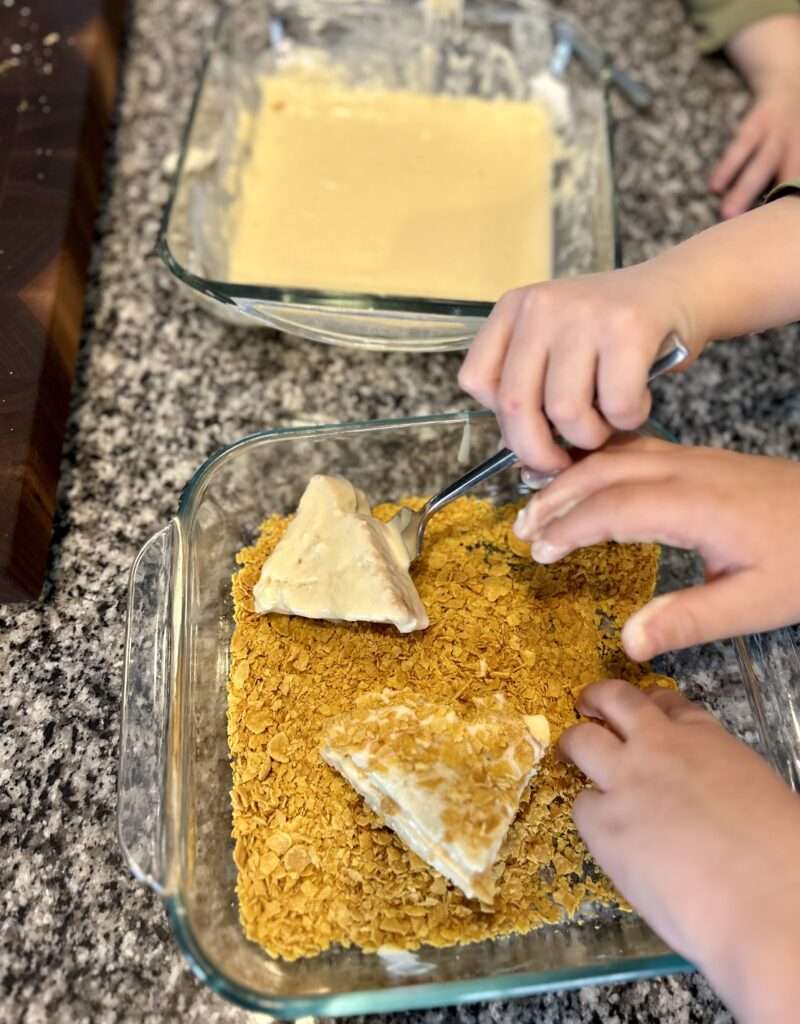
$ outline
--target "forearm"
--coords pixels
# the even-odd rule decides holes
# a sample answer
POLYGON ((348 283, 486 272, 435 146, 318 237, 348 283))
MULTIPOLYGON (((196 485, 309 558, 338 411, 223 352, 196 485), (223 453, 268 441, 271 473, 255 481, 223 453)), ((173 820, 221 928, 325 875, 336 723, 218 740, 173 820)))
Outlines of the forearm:
POLYGON ((700 348, 711 340, 728 338, 800 320, 800 196, 790 195, 707 230, 651 260, 650 265, 674 292, 685 312, 685 322, 677 326, 683 329, 690 344, 700 348))

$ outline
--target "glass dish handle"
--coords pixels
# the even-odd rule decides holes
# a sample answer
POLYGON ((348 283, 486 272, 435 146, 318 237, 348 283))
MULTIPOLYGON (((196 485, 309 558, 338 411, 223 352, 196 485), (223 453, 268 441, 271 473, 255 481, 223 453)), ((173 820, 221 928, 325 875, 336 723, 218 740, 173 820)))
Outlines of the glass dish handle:
POLYGON ((796 792, 800 793, 800 626, 792 626, 770 632, 735 640, 735 649, 763 751, 774 767, 796 792))
POLYGON ((179 539, 178 524, 174 521, 150 538, 139 552, 130 573, 122 707, 118 783, 118 837, 124 856, 133 875, 163 896, 168 892, 168 856, 164 809, 170 698, 174 673, 174 638, 172 624, 179 539))

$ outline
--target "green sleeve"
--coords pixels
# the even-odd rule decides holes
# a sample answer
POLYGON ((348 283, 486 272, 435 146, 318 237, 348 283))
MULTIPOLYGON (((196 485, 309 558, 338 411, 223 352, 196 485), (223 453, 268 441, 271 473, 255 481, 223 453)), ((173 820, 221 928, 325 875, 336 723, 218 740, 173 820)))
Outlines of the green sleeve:
POLYGON ((800 195, 800 178, 796 178, 779 184, 770 191, 765 197, 765 203, 788 195, 800 195))
POLYGON ((700 46, 703 52, 712 52, 719 49, 739 30, 754 22, 773 15, 784 14, 800 14, 800 0, 684 0, 700 38, 700 46))

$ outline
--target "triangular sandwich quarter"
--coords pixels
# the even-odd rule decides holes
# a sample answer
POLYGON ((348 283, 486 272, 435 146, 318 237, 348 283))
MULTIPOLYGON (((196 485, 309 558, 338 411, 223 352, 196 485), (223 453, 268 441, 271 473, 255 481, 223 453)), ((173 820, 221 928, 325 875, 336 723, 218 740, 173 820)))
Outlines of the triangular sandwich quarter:
POLYGON ((493 867, 525 791, 549 743, 549 725, 544 715, 524 716, 514 711, 500 693, 458 708, 410 693, 386 690, 363 699, 353 711, 332 720, 324 735, 321 752, 327 763, 340 772, 361 795, 376 815, 415 853, 459 888, 466 896, 491 905, 495 889, 493 867))
POLYGON ((271 555, 267 558, 253 592, 255 611, 260 614, 275 612, 314 619, 392 623, 402 633, 427 628, 428 616, 409 574, 409 557, 397 524, 381 522, 371 515, 369 502, 365 495, 343 478, 318 475, 311 478, 301 499, 296 513, 271 555))

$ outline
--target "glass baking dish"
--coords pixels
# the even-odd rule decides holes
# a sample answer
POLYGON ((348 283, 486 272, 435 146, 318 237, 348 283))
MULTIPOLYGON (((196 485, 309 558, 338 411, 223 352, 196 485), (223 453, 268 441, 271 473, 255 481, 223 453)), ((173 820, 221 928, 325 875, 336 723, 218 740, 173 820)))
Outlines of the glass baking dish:
POLYGON ((491 309, 491 303, 459 300, 459 296, 420 296, 416 298, 278 287, 269 281, 247 286, 228 277, 232 201, 237 193, 237 175, 247 157, 247 146, 237 129, 239 113, 255 111, 259 103, 258 75, 267 71, 281 71, 322 54, 351 84, 485 98, 537 99, 551 107, 556 125, 558 152, 553 170, 553 274, 558 277, 609 269, 615 262, 614 206, 604 76, 580 59, 571 59, 575 27, 537 0, 490 4, 470 4, 459 14, 459 0, 336 0, 239 0, 224 12, 200 78, 161 226, 158 249, 175 280, 214 312, 234 322, 257 323, 322 342, 376 349, 435 350, 466 347, 491 309))
MULTIPOLYGON (((404 494, 432 492, 496 450, 499 440, 493 415, 465 413, 420 418, 267 431, 244 439, 213 456, 196 473, 182 495, 177 516, 144 545, 131 571, 118 796, 119 839, 132 872, 162 896, 178 945, 198 975, 215 990, 237 1004, 284 1018, 345 1015, 425 1007, 643 977, 688 969, 690 965, 670 951, 637 916, 609 913, 600 917, 472 945, 383 956, 341 949, 292 963, 270 958, 244 937, 238 920, 229 795, 231 781, 226 732, 226 687, 232 620, 231 578, 236 550, 252 541, 260 522, 269 512, 292 513, 309 477, 317 471, 346 475, 376 502, 404 494)), ((737 644, 742 674, 766 751, 796 785, 799 741, 795 713, 799 660, 792 636, 785 631, 737 644)), ((659 659, 658 670, 675 676, 694 698, 712 692, 721 675, 720 646, 713 645, 659 659)), ((695 560, 679 552, 664 552, 659 590, 667 590, 696 577, 695 560)), ((485 483, 478 493, 497 501, 513 500, 526 492, 516 470, 485 483)))

